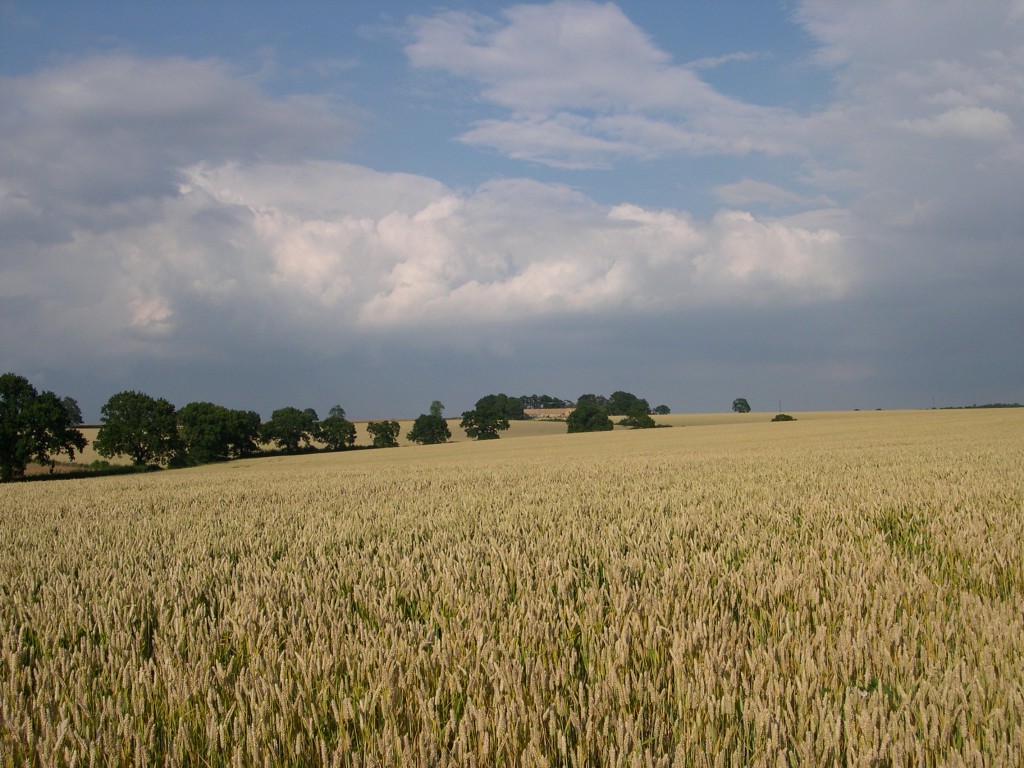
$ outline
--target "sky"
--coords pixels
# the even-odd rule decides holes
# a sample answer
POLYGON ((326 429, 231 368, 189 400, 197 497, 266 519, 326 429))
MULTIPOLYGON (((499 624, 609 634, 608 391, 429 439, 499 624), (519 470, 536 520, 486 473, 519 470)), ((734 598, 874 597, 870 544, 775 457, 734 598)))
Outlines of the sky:
POLYGON ((206 400, 268 415, 278 407, 345 408, 350 418, 411 418, 439 399, 454 416, 488 393, 578 395, 626 390, 678 412, 725 411, 741 396, 757 411, 902 408, 1024 401, 1024 2, 1020 0, 865 0, 544 2, 143 2, 0 0, 0 370, 23 374, 39 389, 75 397, 90 422, 115 392, 137 389, 177 405, 206 400))

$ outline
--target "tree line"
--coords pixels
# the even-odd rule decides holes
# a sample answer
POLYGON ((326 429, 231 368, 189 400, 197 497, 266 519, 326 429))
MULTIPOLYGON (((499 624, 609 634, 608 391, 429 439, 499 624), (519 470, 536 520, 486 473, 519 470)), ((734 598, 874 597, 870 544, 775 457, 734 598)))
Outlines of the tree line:
MULTIPOLYGON (((356 448, 357 430, 340 405, 334 405, 322 420, 313 408, 284 407, 274 411, 266 423, 256 411, 236 410, 209 402, 191 402, 179 410, 166 399, 131 390, 113 394, 101 408, 101 425, 92 446, 103 457, 127 456, 138 467, 153 465, 186 467, 277 452, 291 454, 318 450, 337 451, 356 448)), ((72 459, 88 445, 79 427, 84 423, 76 400, 36 389, 25 377, 9 372, 0 377, 0 482, 23 477, 28 464, 34 462, 55 468, 58 455, 72 459)), ((462 412, 460 426, 469 438, 479 440, 495 439, 515 420, 526 420, 525 408, 574 408, 566 420, 569 433, 613 429, 612 416, 620 416, 618 424, 634 428, 655 427, 651 414, 668 414, 667 405, 651 409, 646 400, 619 390, 610 396, 583 394, 574 402, 546 395, 510 396, 502 393, 483 396, 470 411, 462 412)), ((418 415, 406 439, 421 445, 445 443, 452 439, 442 403, 435 399, 426 413, 418 415)), ((396 420, 367 422, 372 448, 397 447, 401 427, 396 420)))
POLYGON ((632 428, 650 428, 656 426, 651 414, 665 415, 670 412, 668 406, 660 405, 652 409, 647 400, 625 391, 616 391, 610 396, 591 394, 580 395, 575 403, 557 398, 536 395, 515 397, 502 394, 488 395, 478 401, 473 409, 463 413, 460 425, 469 437, 475 439, 494 439, 499 437, 498 432, 508 429, 510 420, 526 419, 525 408, 573 408, 566 419, 567 431, 571 433, 612 430, 616 424, 632 428), (612 416, 620 416, 619 422, 613 422, 612 416))

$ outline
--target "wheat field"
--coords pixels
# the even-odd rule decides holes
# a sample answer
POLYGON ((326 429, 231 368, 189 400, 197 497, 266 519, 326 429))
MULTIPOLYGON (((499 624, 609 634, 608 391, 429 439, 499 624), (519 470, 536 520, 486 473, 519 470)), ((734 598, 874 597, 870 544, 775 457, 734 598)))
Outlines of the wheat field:
POLYGON ((795 423, 768 423, 768 416, 666 417, 676 428, 581 435, 538 434, 487 442, 263 459, 154 474, 0 486, 0 765, 681 766, 1015 766, 1024 758, 1024 410, 797 414, 795 423))

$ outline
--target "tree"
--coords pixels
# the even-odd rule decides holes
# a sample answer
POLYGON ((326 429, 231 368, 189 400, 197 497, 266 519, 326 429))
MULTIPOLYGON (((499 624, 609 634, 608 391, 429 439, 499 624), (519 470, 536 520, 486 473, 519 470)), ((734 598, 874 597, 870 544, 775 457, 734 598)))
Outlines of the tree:
POLYGON ((332 406, 329 412, 328 417, 338 417, 342 419, 346 418, 346 412, 341 406, 336 404, 337 405, 332 406))
POLYGON ((60 398, 60 402, 68 417, 69 423, 76 425, 81 425, 83 421, 81 410, 76 400, 68 396, 60 398))
POLYGON ((495 412, 507 420, 526 420, 522 399, 501 393, 487 395, 477 401, 475 409, 495 412))
POLYGON ((63 400, 50 391, 38 393, 26 378, 12 373, 0 375, 0 481, 6 482, 24 475, 27 464, 33 461, 50 467, 52 471, 55 465, 54 454, 65 453, 73 460, 75 450, 82 451, 88 442, 75 425, 82 422, 79 411, 76 422, 63 400))
POLYGON ((259 443, 261 439, 262 421, 260 414, 254 411, 233 410, 229 411, 231 425, 229 453, 236 458, 242 458, 255 455, 259 452, 259 443))
POLYGON ((332 407, 332 415, 318 423, 317 437, 330 450, 334 451, 343 450, 354 445, 356 438, 356 426, 342 416, 335 415, 332 407))
POLYGON ((103 423, 94 442, 94 446, 99 454, 108 458, 117 455, 128 455, 136 466, 157 463, 166 463, 180 448, 175 407, 163 397, 158 399, 137 391, 124 391, 112 396, 101 409, 101 419, 103 423))
POLYGON ((622 426, 637 429, 655 428, 656 424, 649 413, 641 407, 636 407, 633 412, 629 414, 618 422, 622 426))
POLYGON ((316 410, 312 408, 307 408, 303 410, 303 414, 308 417, 311 421, 316 422, 320 420, 316 410))
POLYGON ((381 448, 398 447, 397 439, 400 432, 400 426, 398 422, 391 420, 392 421, 369 422, 367 425, 367 431, 371 435, 373 448, 381 448))
POLYGON ((286 407, 274 411, 270 421, 264 424, 261 431, 262 442, 274 443, 286 453, 297 453, 302 445, 306 448, 310 447, 312 439, 317 431, 316 423, 307 412, 291 407, 286 407))
POLYGON ((669 407, 663 404, 658 406, 653 409, 653 413, 657 415, 667 415, 671 412, 669 407))
POLYGON ((416 420, 412 428, 407 434, 407 438, 412 442, 422 445, 439 444, 447 442, 452 437, 446 421, 439 413, 435 413, 432 405, 430 414, 421 414, 416 420))
POLYGON ((747 413, 751 412, 751 408, 748 402, 745 398, 737 398, 733 401, 732 410, 737 413, 747 413))
POLYGON ((609 401, 607 397, 601 395, 591 394, 582 394, 577 399, 576 406, 588 404, 598 406, 607 413, 608 409, 609 401))
POLYGON ((559 398, 548 395, 524 395, 519 398, 522 403, 524 408, 539 409, 561 409, 573 407, 573 403, 559 398))
POLYGON ((227 460, 229 456, 230 431, 231 427, 229 409, 209 402, 193 402, 186 405, 177 412, 177 417, 182 453, 181 464, 202 464, 227 460))
POLYGON ((610 414, 627 416, 641 411, 646 414, 650 412, 650 408, 647 401, 631 393, 623 391, 615 391, 608 400, 607 412, 610 414))
MULTIPOLYGON (((504 395, 489 395, 478 400, 474 409, 463 413, 460 426, 466 433, 469 438, 478 440, 499 439, 498 431, 508 430, 510 424, 506 409, 508 397, 504 395)), ((520 401, 518 412, 522 414, 522 406, 520 401)))
POLYGON ((568 433, 575 433, 601 431, 611 431, 614 426, 606 411, 594 401, 587 399, 582 402, 578 401, 576 407, 566 420, 568 433))
POLYGON ((438 417, 442 417, 445 406, 438 400, 433 400, 429 408, 429 415, 438 417))
POLYGON ((178 461, 182 464, 201 464, 253 455, 258 451, 257 442, 260 434, 261 420, 257 413, 250 411, 238 411, 208 402, 192 402, 180 409, 177 414, 180 444, 182 454, 178 461))

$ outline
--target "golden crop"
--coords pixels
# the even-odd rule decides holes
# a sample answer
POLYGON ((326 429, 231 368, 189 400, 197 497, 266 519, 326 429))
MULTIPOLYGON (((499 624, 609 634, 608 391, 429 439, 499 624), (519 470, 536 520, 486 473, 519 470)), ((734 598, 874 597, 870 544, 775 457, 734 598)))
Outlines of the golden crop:
POLYGON ((709 420, 669 417, 684 428, 519 439, 257 460, 157 474, 0 486, 0 765, 229 765, 1013 766, 1024 759, 1024 411, 798 414, 796 423, 770 424, 767 417, 709 420))

